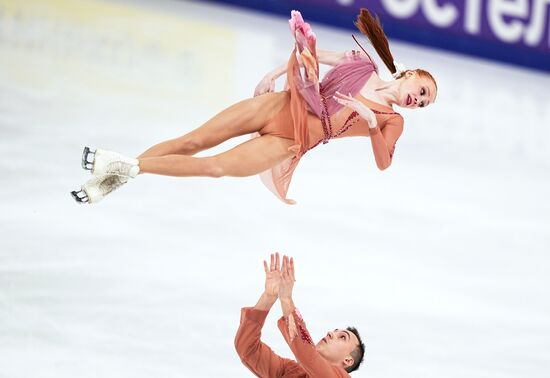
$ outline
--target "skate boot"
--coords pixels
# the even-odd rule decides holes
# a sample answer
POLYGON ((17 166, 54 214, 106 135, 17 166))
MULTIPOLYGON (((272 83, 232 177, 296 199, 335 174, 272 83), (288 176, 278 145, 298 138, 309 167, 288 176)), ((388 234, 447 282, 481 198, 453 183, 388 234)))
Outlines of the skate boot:
POLYGON ((104 175, 102 176, 93 177, 84 184, 79 191, 72 191, 71 194, 76 202, 81 203, 96 203, 103 199, 108 194, 125 184, 129 179, 126 177, 114 175, 104 175))
POLYGON ((91 151, 89 147, 85 147, 83 151, 82 162, 82 167, 87 170, 90 170, 94 176, 114 175, 133 178, 136 177, 139 172, 138 160, 134 158, 130 158, 114 152, 98 149, 91 151))

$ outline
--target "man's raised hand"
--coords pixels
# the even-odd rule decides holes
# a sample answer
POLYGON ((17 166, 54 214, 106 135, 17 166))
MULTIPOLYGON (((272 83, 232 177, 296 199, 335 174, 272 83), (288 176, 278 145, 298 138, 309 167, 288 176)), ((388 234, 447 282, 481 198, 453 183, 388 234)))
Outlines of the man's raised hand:
POLYGON ((281 269, 281 281, 279 291, 279 297, 281 300, 286 299, 292 299, 292 293, 295 280, 294 261, 292 257, 284 256, 283 255, 283 259, 281 269))
POLYGON ((265 284, 265 288, 264 293, 270 297, 278 298, 280 287, 281 281, 281 277, 280 256, 278 252, 270 255, 270 262, 269 267, 267 262, 264 259, 264 270, 266 275, 265 284))

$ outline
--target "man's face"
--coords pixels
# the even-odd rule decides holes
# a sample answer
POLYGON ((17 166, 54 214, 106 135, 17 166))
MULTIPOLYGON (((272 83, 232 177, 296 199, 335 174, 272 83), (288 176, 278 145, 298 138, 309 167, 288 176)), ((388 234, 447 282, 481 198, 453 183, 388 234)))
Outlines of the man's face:
POLYGON ((355 334, 347 330, 336 329, 336 330, 327 332, 327 335, 316 344, 316 349, 325 359, 334 364, 343 364, 343 367, 350 366, 353 364, 353 359, 351 356, 351 352, 359 345, 359 341, 355 335, 355 334))

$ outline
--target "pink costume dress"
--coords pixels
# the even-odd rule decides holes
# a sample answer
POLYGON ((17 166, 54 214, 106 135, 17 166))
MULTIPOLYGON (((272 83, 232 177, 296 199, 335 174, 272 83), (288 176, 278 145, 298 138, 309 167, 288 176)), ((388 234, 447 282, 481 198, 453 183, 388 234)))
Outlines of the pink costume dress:
POLYGON ((267 134, 292 139, 297 143, 290 148, 294 152, 294 156, 260 174, 261 179, 270 190, 285 203, 294 205, 295 201, 286 198, 293 173, 303 155, 311 149, 322 143, 327 143, 330 139, 351 136, 366 136, 370 138, 377 165, 380 169, 386 169, 391 163, 395 144, 403 130, 403 118, 391 108, 371 101, 361 96, 359 92, 373 72, 378 72, 375 63, 366 55, 353 51, 346 54, 346 59, 328 72, 319 84, 319 64, 316 52, 316 38, 309 25, 303 21, 301 14, 297 11, 292 11, 289 23, 296 42, 288 63, 287 70, 288 91, 283 107, 258 134, 262 135, 267 134), (370 130, 367 121, 363 119, 354 111, 337 103, 333 98, 336 91, 346 94, 350 93, 370 108, 376 115, 378 126, 370 130), (299 54, 302 64, 298 63, 297 54, 299 54))

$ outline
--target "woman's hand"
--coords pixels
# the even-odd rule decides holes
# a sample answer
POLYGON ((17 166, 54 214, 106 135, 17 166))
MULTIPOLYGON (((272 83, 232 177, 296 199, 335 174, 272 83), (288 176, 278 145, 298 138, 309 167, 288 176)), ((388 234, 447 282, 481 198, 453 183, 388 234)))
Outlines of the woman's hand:
POLYGON ((376 115, 373 111, 360 101, 354 98, 350 94, 347 96, 339 92, 336 92, 334 98, 338 103, 351 109, 355 111, 364 119, 368 122, 370 128, 375 128, 377 125, 376 115))
POLYGON ((264 270, 266 275, 265 284, 264 294, 272 298, 278 298, 281 281, 281 277, 280 258, 279 253, 275 253, 270 255, 270 262, 269 266, 264 259, 264 270))
POLYGON ((272 92, 274 92, 275 86, 275 78, 272 74, 267 74, 259 83, 255 88, 254 97, 267 93, 272 92))

